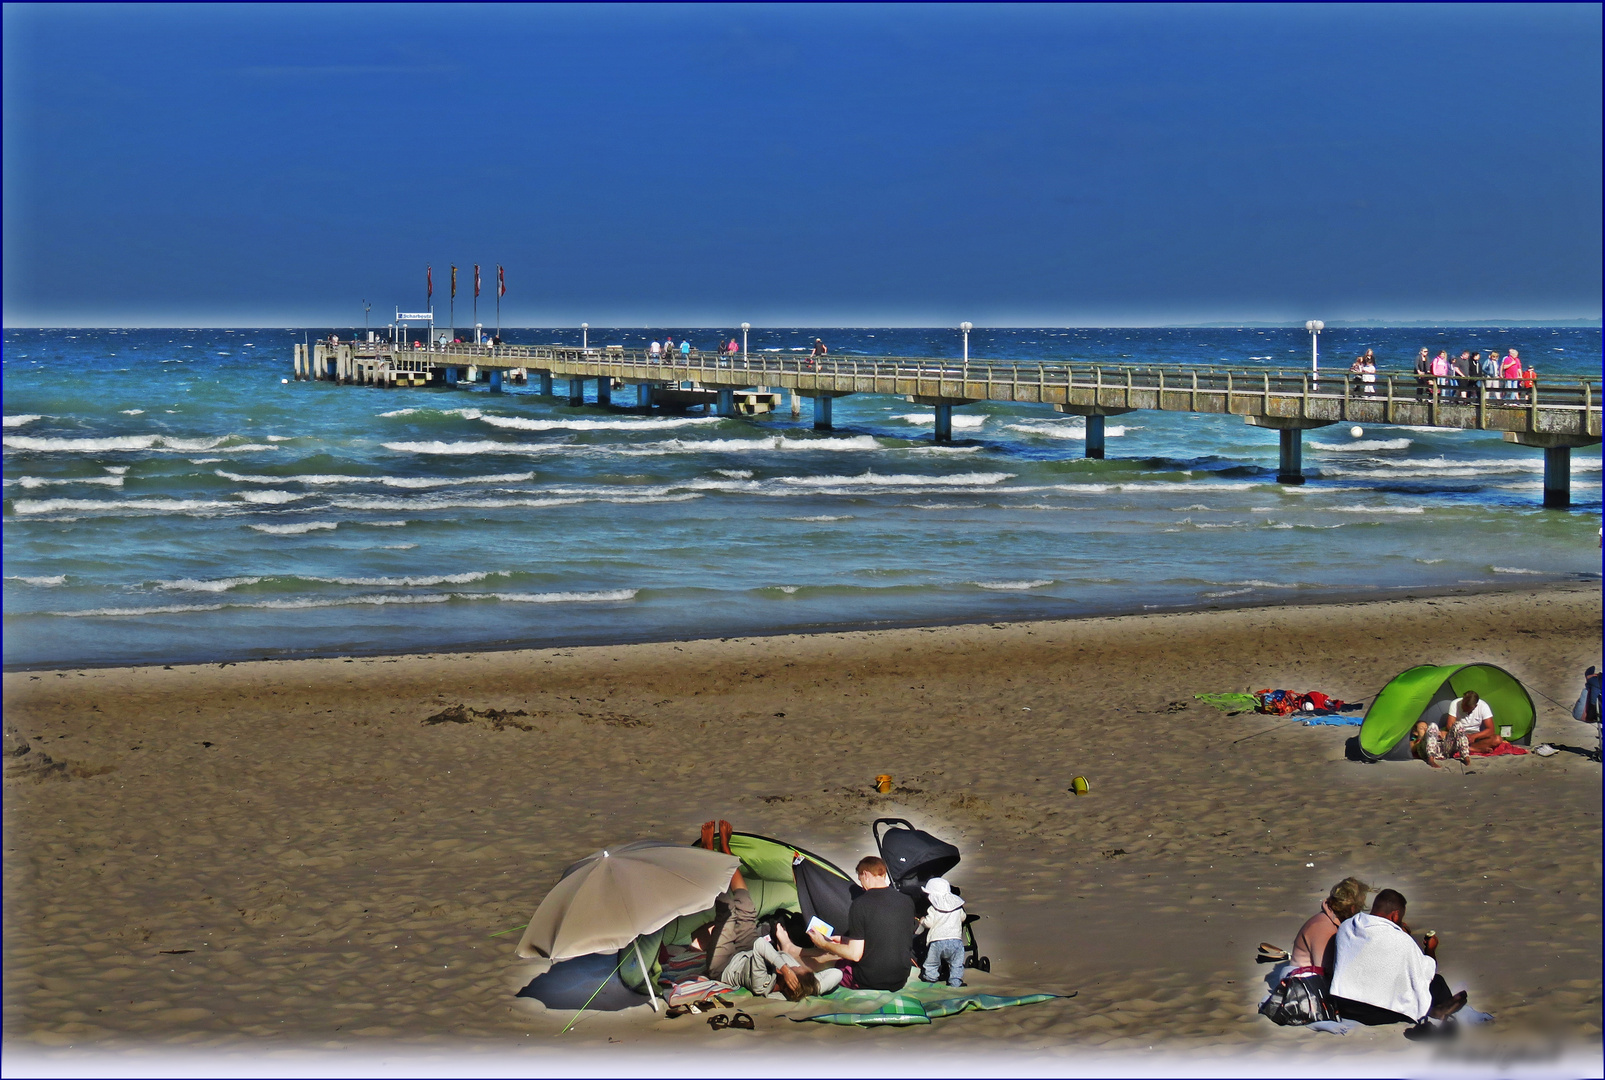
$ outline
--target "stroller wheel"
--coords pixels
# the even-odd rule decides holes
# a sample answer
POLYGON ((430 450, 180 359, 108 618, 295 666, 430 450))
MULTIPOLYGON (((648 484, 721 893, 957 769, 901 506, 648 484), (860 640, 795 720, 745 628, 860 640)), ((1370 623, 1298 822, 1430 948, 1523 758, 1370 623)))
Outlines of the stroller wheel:
POLYGON ((978 970, 989 973, 991 970, 991 962, 989 957, 982 956, 977 958, 974 965, 978 970))

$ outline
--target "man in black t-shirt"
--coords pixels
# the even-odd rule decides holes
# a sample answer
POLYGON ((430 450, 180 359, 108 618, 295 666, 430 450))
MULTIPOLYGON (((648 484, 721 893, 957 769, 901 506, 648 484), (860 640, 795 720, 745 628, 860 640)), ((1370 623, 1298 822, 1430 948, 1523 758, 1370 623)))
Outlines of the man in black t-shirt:
POLYGON ((815 946, 842 959, 843 985, 851 988, 900 991, 908 979, 912 965, 912 947, 916 918, 913 900, 898 890, 891 888, 888 867, 879 857, 869 856, 859 862, 856 869, 863 893, 852 902, 845 933, 827 939, 815 929, 809 936, 815 946))

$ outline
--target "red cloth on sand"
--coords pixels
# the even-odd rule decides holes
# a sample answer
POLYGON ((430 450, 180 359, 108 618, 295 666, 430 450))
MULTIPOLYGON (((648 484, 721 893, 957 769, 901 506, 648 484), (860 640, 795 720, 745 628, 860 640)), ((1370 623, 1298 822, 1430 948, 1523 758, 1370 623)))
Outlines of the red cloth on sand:
POLYGON ((1491 750, 1486 751, 1472 750, 1472 756, 1484 757, 1514 755, 1526 755, 1529 751, 1513 744, 1507 740, 1502 740, 1491 750))

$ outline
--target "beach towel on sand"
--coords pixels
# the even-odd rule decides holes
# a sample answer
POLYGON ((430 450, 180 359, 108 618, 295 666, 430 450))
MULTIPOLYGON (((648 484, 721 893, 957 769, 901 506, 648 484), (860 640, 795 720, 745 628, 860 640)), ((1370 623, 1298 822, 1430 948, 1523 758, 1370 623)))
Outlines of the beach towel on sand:
POLYGON ((1472 757, 1486 757, 1512 755, 1526 755, 1529 751, 1506 740, 1502 740, 1490 750, 1486 751, 1472 750, 1472 757))
POLYGON ((1044 993, 1017 995, 1002 995, 979 992, 971 988, 954 988, 942 983, 931 984, 912 979, 902 991, 836 990, 829 998, 813 999, 829 1010, 811 1015, 790 1017, 793 1021, 865 1026, 888 1025, 926 1025, 936 1019, 969 1010, 991 1010, 1073 996, 1044 993))

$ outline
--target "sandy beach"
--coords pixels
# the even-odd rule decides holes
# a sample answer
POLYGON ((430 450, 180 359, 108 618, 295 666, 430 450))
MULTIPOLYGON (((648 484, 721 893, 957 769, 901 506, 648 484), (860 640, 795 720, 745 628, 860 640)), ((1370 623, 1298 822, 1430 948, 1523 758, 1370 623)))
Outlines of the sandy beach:
POLYGON ((10 1050, 56 1054, 186 1047, 228 1053, 445 1048, 649 1052, 807 1044, 820 1050, 981 1049, 1031 1055, 1042 1069, 1086 1053, 1167 1050, 1207 1060, 1297 1053, 1311 1070, 1342 1069, 1342 1054, 1422 1054, 1391 1028, 1338 1037, 1275 1027, 1254 1012, 1265 991, 1256 943, 1287 944, 1333 882, 1349 874, 1408 895, 1412 923, 1439 929, 1442 972, 1498 1023, 1460 1045, 1600 1047, 1601 798, 1593 729, 1569 719, 1584 665, 1600 662, 1601 592, 1597 583, 1520 592, 1100 619, 494 653, 6 673, 5 1031, 10 1050), (847 865, 872 849, 868 825, 877 816, 905 816, 963 848, 957 871, 994 971, 977 983, 1075 995, 1030 1007, 957 1016, 917 1030, 861 1031, 785 1021, 786 1003, 760 1003, 756 1033, 713 1032, 697 1018, 662 1019, 643 1009, 591 1016, 556 1042, 568 1015, 513 996, 542 966, 515 959, 516 933, 565 865, 603 846, 646 837, 692 840, 706 818, 796 842, 847 865), (1481 761, 1472 769, 1346 762, 1343 743, 1358 730, 1222 714, 1193 695, 1281 687, 1366 700, 1406 665, 1460 661, 1502 665, 1534 691, 1536 736, 1562 753, 1481 761), (461 703, 470 722, 423 722, 461 703), (872 790, 878 773, 896 777, 891 795, 872 790))

